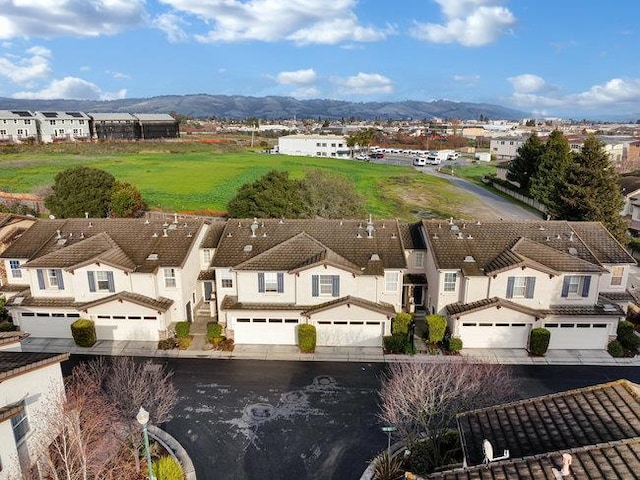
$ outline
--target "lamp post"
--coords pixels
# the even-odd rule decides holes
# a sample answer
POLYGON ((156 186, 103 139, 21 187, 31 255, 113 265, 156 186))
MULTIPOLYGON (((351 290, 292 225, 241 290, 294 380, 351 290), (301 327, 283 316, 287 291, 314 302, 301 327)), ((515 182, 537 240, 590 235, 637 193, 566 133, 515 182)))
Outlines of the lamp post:
POLYGON ((391 434, 396 431, 396 427, 390 426, 385 426, 381 428, 383 432, 387 433, 388 439, 388 443, 387 452, 389 460, 390 460, 390 448, 391 434))
POLYGON ((137 415, 136 414, 136 419, 143 429, 143 434, 144 438, 145 448, 147 463, 148 468, 149 480, 154 480, 150 453, 149 442, 148 437, 147 426, 149 419, 149 412, 147 411, 141 406, 139 411, 137 415))

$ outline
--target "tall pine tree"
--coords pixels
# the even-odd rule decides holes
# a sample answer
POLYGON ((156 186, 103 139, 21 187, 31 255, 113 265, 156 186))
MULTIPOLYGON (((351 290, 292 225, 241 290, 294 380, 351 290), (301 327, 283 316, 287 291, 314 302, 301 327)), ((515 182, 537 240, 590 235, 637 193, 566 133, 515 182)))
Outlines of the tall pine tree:
POLYGON ((524 192, 528 192, 531 181, 536 175, 540 158, 544 150, 544 145, 534 131, 517 152, 517 156, 511 161, 506 175, 508 180, 517 182, 524 192))
POLYGON ((538 166, 535 177, 531 181, 529 191, 532 197, 539 201, 546 206, 551 216, 555 218, 559 218, 555 209, 555 204, 559 187, 559 183, 564 179, 568 170, 572 163, 572 154, 569 143, 565 136, 558 130, 554 130, 550 135, 538 162, 538 166))

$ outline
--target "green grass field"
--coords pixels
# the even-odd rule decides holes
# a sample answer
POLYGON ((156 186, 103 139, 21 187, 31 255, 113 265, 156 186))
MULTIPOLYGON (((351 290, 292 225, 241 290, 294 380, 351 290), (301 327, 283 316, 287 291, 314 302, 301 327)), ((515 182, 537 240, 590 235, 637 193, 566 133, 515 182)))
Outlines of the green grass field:
POLYGON ((53 183, 56 173, 70 167, 83 165, 102 169, 111 173, 116 179, 130 182, 139 188, 150 207, 167 211, 226 211, 226 205, 241 185, 256 180, 272 169, 289 171, 291 178, 301 178, 310 169, 326 170, 344 176, 354 182, 356 190, 365 196, 368 211, 375 216, 411 220, 421 217, 464 216, 467 207, 473 203, 472 198, 444 180, 420 173, 412 168, 335 159, 273 155, 241 151, 222 153, 226 147, 210 146, 175 147, 168 143, 161 148, 126 151, 103 149, 92 153, 91 146, 81 145, 76 152, 70 147, 58 151, 35 145, 32 150, 15 152, 0 150, 0 190, 12 192, 32 192, 53 183))

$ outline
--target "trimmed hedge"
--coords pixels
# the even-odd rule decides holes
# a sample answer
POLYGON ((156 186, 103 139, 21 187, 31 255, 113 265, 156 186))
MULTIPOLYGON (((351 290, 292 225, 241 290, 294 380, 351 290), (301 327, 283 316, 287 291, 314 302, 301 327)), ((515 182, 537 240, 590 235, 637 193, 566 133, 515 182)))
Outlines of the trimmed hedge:
POLYGON ((453 353, 458 353, 462 350, 463 346, 462 338, 452 337, 449 340, 449 345, 448 350, 453 353))
POLYGON ((181 321, 183 322, 177 322, 175 326, 175 333, 178 338, 184 338, 188 336, 190 331, 190 323, 186 321, 181 321))
POLYGON ((438 343, 443 341, 446 330, 447 324, 446 317, 437 314, 433 314, 426 317, 428 341, 430 343, 438 343))
POLYGON ((314 325, 307 324, 303 324, 298 327, 298 344, 301 352, 306 353, 314 353, 316 345, 317 337, 316 329, 314 325))
POLYGON ((163 456, 152 463, 153 476, 157 480, 183 480, 184 478, 182 467, 178 461, 171 456, 163 456))
POLYGON ((223 331, 222 325, 216 322, 207 322, 207 338, 208 342, 213 344, 214 338, 222 338, 222 329, 223 331))
POLYGON ((409 347, 409 343, 407 340, 407 335, 403 333, 398 334, 394 334, 389 336, 383 336, 383 348, 386 353, 405 353, 408 345, 409 347))
POLYGON ((534 328, 531 330, 529 344, 529 350, 532 354, 542 356, 546 354, 549 345, 551 333, 549 329, 538 327, 540 328, 534 328))
POLYGON ((613 357, 618 358, 623 356, 624 354, 624 350, 622 346, 618 340, 614 340, 610 342, 609 341, 607 348, 608 353, 613 357))
POLYGON ((92 320, 86 319, 79 319, 71 324, 71 329, 73 338, 76 345, 82 347, 91 347, 96 343, 97 339, 96 335, 95 324, 92 320))
POLYGON ((413 318, 411 314, 404 312, 398 312, 395 316, 392 325, 392 334, 408 334, 409 330, 409 326, 413 318))
POLYGON ((617 339, 618 341, 624 349, 635 351, 640 344, 640 338, 634 334, 634 324, 628 321, 624 320, 619 322, 617 329, 617 339))

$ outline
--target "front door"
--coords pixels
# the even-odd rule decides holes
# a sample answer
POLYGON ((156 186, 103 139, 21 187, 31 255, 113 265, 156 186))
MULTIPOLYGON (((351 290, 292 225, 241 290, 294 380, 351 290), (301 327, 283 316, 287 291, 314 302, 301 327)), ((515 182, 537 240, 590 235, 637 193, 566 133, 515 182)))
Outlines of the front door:
POLYGON ((191 302, 187 302, 186 307, 186 314, 187 320, 188 322, 192 322, 192 315, 191 306, 191 302))
POLYGON ((423 286, 419 285, 414 287, 414 304, 417 306, 423 306, 424 301, 423 296, 423 286))

